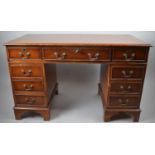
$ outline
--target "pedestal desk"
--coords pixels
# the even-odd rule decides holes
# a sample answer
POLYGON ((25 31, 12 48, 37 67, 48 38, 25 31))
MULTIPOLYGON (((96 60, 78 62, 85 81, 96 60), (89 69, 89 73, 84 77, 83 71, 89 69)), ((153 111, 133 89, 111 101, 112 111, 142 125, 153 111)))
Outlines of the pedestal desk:
POLYGON ((102 99, 104 114, 104 121, 108 121, 121 117, 131 116, 134 122, 139 121, 140 111, 140 105, 146 69, 147 61, 150 45, 130 35, 103 35, 61 34, 52 34, 54 35, 46 34, 33 34, 31 35, 27 35, 5 43, 11 80, 14 99, 15 102, 14 111, 16 119, 21 119, 24 113, 31 112, 39 113, 45 120, 50 120, 51 100, 54 95, 58 93, 58 86, 56 74, 56 63, 80 63, 101 64, 100 80, 99 83, 98 91, 102 99))

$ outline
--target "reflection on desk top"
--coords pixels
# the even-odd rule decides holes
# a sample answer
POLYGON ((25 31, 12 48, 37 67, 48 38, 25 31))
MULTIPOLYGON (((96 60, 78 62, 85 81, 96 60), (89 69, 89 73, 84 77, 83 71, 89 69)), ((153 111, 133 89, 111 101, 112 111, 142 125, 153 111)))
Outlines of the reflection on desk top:
POLYGON ((151 46, 151 45, 140 40, 133 36, 129 35, 114 35, 108 34, 110 35, 94 34, 29 34, 13 40, 6 43, 4 44, 7 45, 20 45, 24 46, 28 45, 33 46, 35 45, 40 46, 151 46))

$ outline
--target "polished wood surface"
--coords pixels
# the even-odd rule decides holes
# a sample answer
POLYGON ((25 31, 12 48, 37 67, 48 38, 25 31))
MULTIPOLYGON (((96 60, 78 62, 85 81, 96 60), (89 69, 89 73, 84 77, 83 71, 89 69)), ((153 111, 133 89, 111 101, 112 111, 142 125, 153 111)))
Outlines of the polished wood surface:
POLYGON ((26 95, 28 96, 24 95, 17 95, 15 96, 16 100, 16 105, 19 106, 34 106, 32 107, 41 106, 46 106, 46 104, 44 100, 44 97, 42 96, 32 96, 26 95))
POLYGON ((20 47, 10 47, 12 48, 8 48, 8 55, 10 59, 41 59, 41 49, 37 47, 26 47, 28 48, 20 47))
POLYGON ((134 122, 138 122, 140 115, 140 104, 145 76, 146 69, 149 50, 150 45, 130 35, 70 35, 61 34, 57 35, 27 35, 6 43, 10 75, 15 104, 14 109, 16 119, 21 119, 24 114, 28 112, 39 113, 46 120, 50 119, 51 98, 58 93, 58 88, 56 72, 56 63, 96 63, 101 64, 101 68, 99 85, 99 89, 98 91, 102 100, 104 112, 104 121, 106 122, 115 119, 128 116, 132 117, 134 122))
POLYGON ((145 67, 147 66, 143 65, 125 65, 127 66, 121 65, 112 65, 111 68, 111 78, 114 80, 143 80, 145 73, 145 67))
POLYGON ((35 81, 37 80, 33 81, 35 80, 29 81, 16 80, 12 82, 13 84, 14 90, 17 91, 43 91, 44 89, 44 85, 42 81, 35 81))
POLYGON ((137 94, 141 93, 142 88, 141 84, 142 86, 141 82, 135 82, 131 81, 133 82, 124 81, 126 82, 122 81, 117 82, 113 81, 115 82, 111 82, 110 87, 110 94, 115 94, 116 92, 116 94, 120 93, 121 94, 125 93, 130 94, 137 94))
POLYGON ((148 52, 147 52, 145 48, 139 47, 130 48, 128 47, 116 47, 118 48, 114 48, 112 54, 112 61, 127 61, 132 62, 130 61, 137 62, 143 62, 147 61, 148 52))
POLYGON ((22 77, 20 78, 25 77, 23 78, 30 77, 42 78, 43 74, 42 68, 41 64, 29 64, 31 63, 27 64, 17 64, 11 63, 10 66, 10 73, 13 78, 17 78, 22 77))

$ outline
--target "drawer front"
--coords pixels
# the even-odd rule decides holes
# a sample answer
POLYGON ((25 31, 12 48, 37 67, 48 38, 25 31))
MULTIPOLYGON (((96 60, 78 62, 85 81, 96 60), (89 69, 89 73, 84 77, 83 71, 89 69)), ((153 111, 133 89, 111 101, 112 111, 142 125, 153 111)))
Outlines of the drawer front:
POLYGON ((110 96, 109 99, 109 106, 114 107, 118 107, 123 108, 132 107, 135 108, 133 107, 138 107, 140 102, 140 96, 136 95, 138 96, 121 96, 123 95, 119 96, 120 95, 116 96, 110 96))
POLYGON ((27 48, 21 47, 9 47, 8 50, 8 57, 11 59, 41 59, 41 48, 33 47, 25 47, 27 48))
POLYGON ((111 78, 114 79, 127 79, 129 80, 132 79, 130 80, 134 79, 138 79, 136 80, 140 79, 144 79, 145 73, 145 67, 146 69, 145 65, 140 65, 142 66, 123 66, 125 67, 121 66, 113 66, 111 69, 111 78))
POLYGON ((45 48, 43 49, 44 55, 44 59, 48 59, 62 61, 68 60, 69 61, 101 61, 110 61, 111 54, 110 52, 110 48, 98 47, 51 47, 49 48, 45 48))
POLYGON ((27 96, 21 95, 17 95, 15 96, 16 104, 16 105, 21 106, 34 106, 32 107, 37 106, 45 106, 45 101, 44 97, 40 96, 27 96))
POLYGON ((142 87, 142 83, 138 83, 128 82, 112 82, 110 88, 110 93, 141 93, 142 87))
POLYGON ((141 62, 145 61, 143 62, 147 61, 147 57, 148 53, 146 50, 147 49, 142 47, 142 48, 139 47, 135 48, 137 47, 133 48, 127 48, 123 47, 125 48, 114 48, 112 54, 112 61, 128 61, 126 62, 131 61, 141 62))
POLYGON ((17 65, 18 66, 14 65, 12 66, 10 66, 10 70, 12 78, 13 77, 42 77, 43 74, 41 66, 37 65, 39 66, 36 65, 34 66, 28 65, 21 65, 23 66, 17 65))
POLYGON ((13 81, 12 84, 13 82, 13 87, 15 91, 43 91, 44 90, 44 86, 42 81, 31 81, 33 82, 27 81, 13 81))

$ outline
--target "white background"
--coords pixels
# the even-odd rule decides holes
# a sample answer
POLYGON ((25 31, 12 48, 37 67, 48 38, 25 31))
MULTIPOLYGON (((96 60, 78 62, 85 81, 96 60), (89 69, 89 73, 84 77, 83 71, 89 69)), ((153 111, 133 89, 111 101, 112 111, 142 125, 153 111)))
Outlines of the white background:
MULTIPOLYGON (((107 0, 109 1, 101 0, 80 0, 76 1, 72 0, 62 0, 51 1, 53 0, 35 1, 29 0, 25 1, 17 0, 12 1, 6 0, 2 2, 1 0, 0 11, 0 30, 28 30, 35 31, 33 30, 46 31, 44 30, 53 31, 100 31, 118 31, 122 30, 129 31, 154 30, 155 26, 154 17, 154 0, 141 1, 143 0, 132 0, 128 1, 120 0, 107 0)), ((154 130, 155 132, 154 124, 86 124, 46 124, 1 124, 0 129, 0 147, 1 145, 0 153, 3 154, 68 154, 111 154, 154 154, 154 130)), ((152 91, 147 93, 153 93, 152 91)), ((149 78, 153 78, 153 76, 149 78)))

